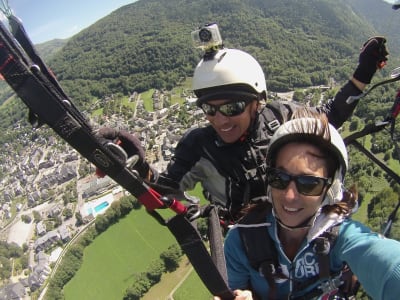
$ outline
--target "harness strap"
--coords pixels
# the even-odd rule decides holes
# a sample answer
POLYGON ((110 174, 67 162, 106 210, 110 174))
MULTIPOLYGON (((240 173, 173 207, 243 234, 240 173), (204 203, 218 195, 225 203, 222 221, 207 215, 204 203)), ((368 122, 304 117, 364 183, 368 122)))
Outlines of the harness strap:
POLYGON ((278 266, 276 249, 271 238, 270 238, 266 226, 262 226, 260 227, 239 227, 239 229, 243 244, 251 265, 255 269, 259 271, 262 276, 266 279, 269 287, 268 299, 276 299, 277 291, 275 280, 275 276, 277 273, 278 266))
POLYGON ((226 263, 224 253, 223 245, 224 241, 223 240, 223 236, 218 213, 218 209, 215 205, 209 209, 208 224, 208 233, 211 256, 212 260, 219 270, 219 274, 223 277, 226 282, 227 280, 227 276, 226 263))
POLYGON ((212 294, 219 297, 224 300, 234 299, 235 297, 226 285, 225 280, 212 260, 198 232, 183 215, 176 215, 167 222, 167 226, 173 234, 183 250, 186 254, 197 273, 212 294), (225 288, 221 287, 225 286, 225 288))
POLYGON ((239 231, 242 242, 247 256, 252 267, 260 272, 266 280, 269 286, 268 299, 275 300, 277 296, 277 289, 275 281, 277 277, 279 268, 278 255, 275 245, 268 233, 267 224, 265 223, 267 214, 272 209, 270 204, 263 210, 255 209, 247 214, 240 220, 239 231))

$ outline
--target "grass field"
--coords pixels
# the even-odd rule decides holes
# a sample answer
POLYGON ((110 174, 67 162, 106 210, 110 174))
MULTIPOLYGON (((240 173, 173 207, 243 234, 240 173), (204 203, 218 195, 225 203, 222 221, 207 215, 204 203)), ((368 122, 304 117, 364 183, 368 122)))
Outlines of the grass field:
POLYGON ((163 275, 160 282, 149 290, 142 298, 142 300, 163 300, 168 299, 171 294, 174 300, 207 300, 213 298, 201 281, 186 257, 185 256, 180 265, 179 269, 172 273, 168 273, 163 275))
POLYGON ((94 241, 90 246, 85 249, 83 264, 77 273, 69 283, 64 287, 65 299, 70 300, 82 299, 89 300, 93 299, 102 300, 122 299, 125 291, 132 283, 131 278, 134 273, 145 271, 150 262, 158 258, 160 253, 166 250, 169 246, 175 242, 174 238, 167 228, 161 226, 143 210, 139 211, 133 211, 125 218, 118 223, 112 226, 98 237, 94 241))
POLYGON ((189 275, 187 279, 182 283, 173 295, 174 300, 188 300, 186 299, 195 300, 203 300, 214 299, 210 293, 203 284, 195 271, 192 271, 189 275))
MULTIPOLYGON (((81 267, 74 277, 64 288, 65 300, 81 299, 90 300, 117 300, 122 299, 125 291, 132 283, 132 275, 138 272, 145 271, 150 262, 158 258, 160 253, 164 251, 172 244, 177 241, 166 227, 161 226, 143 210, 131 212, 128 216, 97 237, 91 245, 85 249, 83 263, 81 267)), ((192 268, 185 256, 179 269, 172 273, 164 274, 160 283, 155 286, 142 298, 148 300, 167 299, 168 295, 176 289, 174 300, 185 299, 213 299, 194 271, 189 272, 192 268), (190 274, 186 280, 182 280, 186 274, 190 274)), ((201 188, 199 184, 191 194, 201 197, 201 188)), ((173 215, 168 210, 161 213, 165 218, 173 215)))
POLYGON ((151 89, 145 92, 141 93, 141 98, 143 101, 144 106, 146 110, 146 111, 153 112, 154 110, 153 105, 152 96, 154 92, 154 89, 151 89))

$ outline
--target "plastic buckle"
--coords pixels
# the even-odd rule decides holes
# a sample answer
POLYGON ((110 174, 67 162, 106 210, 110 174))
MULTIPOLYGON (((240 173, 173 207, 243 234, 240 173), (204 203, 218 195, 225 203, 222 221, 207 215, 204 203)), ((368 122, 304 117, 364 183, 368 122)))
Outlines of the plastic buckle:
POLYGON ((268 129, 272 131, 273 132, 279 128, 280 126, 280 125, 279 121, 275 119, 275 120, 272 121, 267 124, 268 129))

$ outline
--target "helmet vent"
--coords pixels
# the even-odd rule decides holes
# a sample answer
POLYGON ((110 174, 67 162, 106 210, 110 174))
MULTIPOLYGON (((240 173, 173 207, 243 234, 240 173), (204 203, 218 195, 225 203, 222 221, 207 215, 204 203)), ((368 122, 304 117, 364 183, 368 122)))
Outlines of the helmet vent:
POLYGON ((227 53, 228 52, 224 52, 220 57, 219 56, 218 63, 222 61, 222 60, 225 56, 227 53))

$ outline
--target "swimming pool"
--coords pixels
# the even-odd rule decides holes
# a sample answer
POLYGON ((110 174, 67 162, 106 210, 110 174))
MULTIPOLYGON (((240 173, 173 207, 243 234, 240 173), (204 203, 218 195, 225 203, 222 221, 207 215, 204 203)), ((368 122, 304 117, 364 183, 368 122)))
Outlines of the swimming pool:
POLYGON ((105 201, 100 204, 94 207, 94 211, 97 213, 98 213, 106 208, 109 204, 107 201, 105 201))
POLYGON ((94 219, 97 215, 105 213, 105 212, 114 200, 114 197, 112 193, 108 193, 100 198, 87 202, 84 203, 84 207, 80 210, 83 218, 87 217, 91 220, 94 216, 94 219))

